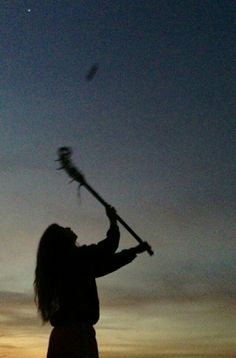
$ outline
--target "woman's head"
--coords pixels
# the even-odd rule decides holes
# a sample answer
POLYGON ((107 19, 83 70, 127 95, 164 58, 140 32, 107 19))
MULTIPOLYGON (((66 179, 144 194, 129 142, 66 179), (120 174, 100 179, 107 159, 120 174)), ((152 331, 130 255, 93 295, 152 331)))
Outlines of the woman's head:
POLYGON ((43 321, 49 320, 57 302, 59 292, 58 291, 61 276, 70 263, 74 251, 77 235, 69 228, 64 228, 57 224, 52 224, 46 229, 41 238, 38 247, 36 264, 34 286, 37 305, 42 317, 43 321))

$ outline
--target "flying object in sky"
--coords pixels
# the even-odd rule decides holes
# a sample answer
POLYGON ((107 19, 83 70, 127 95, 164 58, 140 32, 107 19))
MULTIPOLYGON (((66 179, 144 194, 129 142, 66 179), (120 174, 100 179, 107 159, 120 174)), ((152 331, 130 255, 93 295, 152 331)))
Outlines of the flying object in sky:
POLYGON ((97 72, 98 68, 98 64, 93 64, 90 68, 88 72, 87 71, 86 80, 89 81, 93 80, 93 79, 97 72))

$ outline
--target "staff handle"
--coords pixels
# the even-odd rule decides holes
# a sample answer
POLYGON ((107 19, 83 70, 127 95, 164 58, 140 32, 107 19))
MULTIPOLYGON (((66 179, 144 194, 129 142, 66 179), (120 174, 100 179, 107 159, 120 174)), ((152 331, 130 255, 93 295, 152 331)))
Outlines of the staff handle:
MULTIPOLYGON (((81 172, 73 165, 72 164, 71 160, 70 160, 72 152, 71 148, 65 147, 61 147, 58 151, 59 157, 58 161, 60 162, 62 166, 58 169, 64 169, 71 178, 76 181, 80 183, 80 185, 84 186, 105 208, 107 208, 111 206, 91 187, 87 182, 85 178, 81 172)), ((131 228, 116 212, 116 218, 119 223, 123 225, 123 227, 141 244, 145 242, 131 229, 131 228)), ((149 255, 153 255, 154 253, 151 248, 151 246, 147 243, 146 242, 147 247, 147 251, 149 255)))
MULTIPOLYGON (((135 231, 119 216, 116 212, 116 218, 119 223, 137 240, 140 244, 145 242, 135 233, 135 231)), ((92 187, 85 181, 83 184, 92 195, 106 208, 110 206, 92 187)), ((152 250, 150 245, 146 243, 148 246, 147 251, 151 257, 154 253, 153 250, 152 250)))

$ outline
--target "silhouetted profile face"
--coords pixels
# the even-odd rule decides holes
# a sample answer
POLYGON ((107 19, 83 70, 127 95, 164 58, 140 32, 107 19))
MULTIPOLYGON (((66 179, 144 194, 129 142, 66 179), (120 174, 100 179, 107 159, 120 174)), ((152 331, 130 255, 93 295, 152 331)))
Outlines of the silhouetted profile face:
POLYGON ((61 227, 61 228, 63 231, 65 238, 73 244, 75 244, 77 237, 77 235, 70 229, 72 228, 67 227, 65 228, 61 227))
POLYGON ((45 231, 40 240, 38 251, 38 255, 41 265, 43 261, 46 266, 51 260, 54 261, 57 259, 59 261, 66 256, 71 254, 75 246, 77 235, 68 227, 63 227, 59 225, 54 223, 49 226, 45 231))

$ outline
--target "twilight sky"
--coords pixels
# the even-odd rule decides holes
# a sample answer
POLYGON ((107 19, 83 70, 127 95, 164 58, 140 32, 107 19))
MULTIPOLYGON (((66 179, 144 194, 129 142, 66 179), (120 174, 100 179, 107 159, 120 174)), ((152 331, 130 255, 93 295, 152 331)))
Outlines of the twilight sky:
MULTIPOLYGON (((78 233, 80 244, 96 243, 104 237, 108 224, 102 206, 82 189, 80 200, 76 195, 76 184, 69 184, 65 173, 56 171, 57 147, 68 145, 74 149, 73 161, 81 168, 90 184, 107 200, 141 237, 152 245, 155 255, 142 254, 131 264, 119 271, 98 280, 101 305, 101 318, 96 328, 102 358, 173 358, 192 357, 231 358, 236 356, 236 296, 235 277, 236 273, 235 208, 235 77, 236 6, 234 1, 222 0, 156 1, 148 0, 127 1, 1 0, 0 5, 0 92, 1 160, 0 299, 0 358, 45 358, 50 327, 41 325, 33 301, 32 285, 38 241, 45 228, 53 221, 70 227, 78 233), (99 64, 98 72, 92 81, 86 81, 85 76, 94 62, 99 64)), ((121 248, 137 245, 133 238, 122 229, 121 248)))

